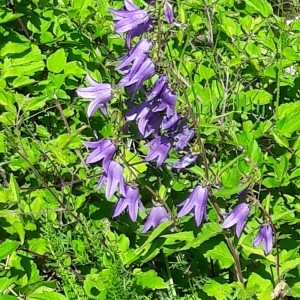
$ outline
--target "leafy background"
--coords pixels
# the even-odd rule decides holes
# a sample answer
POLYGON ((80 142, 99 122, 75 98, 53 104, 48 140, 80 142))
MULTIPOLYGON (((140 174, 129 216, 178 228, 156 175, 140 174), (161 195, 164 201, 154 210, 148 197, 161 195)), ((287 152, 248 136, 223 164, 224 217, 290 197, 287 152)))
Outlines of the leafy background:
MULTIPOLYGON (((86 118, 87 101, 76 96, 75 88, 85 85, 85 76, 88 72, 100 81, 116 83, 119 77, 114 70, 117 58, 125 53, 124 40, 114 32, 109 7, 120 8, 123 1, 87 0, 29 1, 25 0, 7 1, 1 0, 0 5, 0 237, 0 299, 215 299, 275 299, 281 286, 277 286, 276 249, 265 258, 262 248, 254 249, 251 243, 256 234, 262 217, 255 208, 241 240, 236 240, 231 233, 222 231, 216 212, 210 209, 208 222, 197 229, 191 216, 183 218, 176 232, 169 232, 170 222, 163 223, 150 234, 139 233, 147 212, 141 212, 137 223, 132 223, 126 215, 111 220, 116 196, 110 202, 104 200, 103 189, 96 192, 95 188, 101 169, 84 163, 87 152, 82 142, 98 137, 110 137, 119 133, 114 121, 123 110, 116 98, 112 104, 110 119, 98 113, 91 121, 86 118), (224 240, 224 234, 233 240, 240 257, 245 284, 237 283, 232 254, 224 240)), ((277 228, 276 238, 279 248, 280 274, 286 299, 300 298, 300 275, 299 237, 300 205, 299 198, 300 178, 299 97, 300 21, 296 17, 299 11, 298 1, 282 2, 261 0, 227 1, 178 0, 173 3, 178 24, 170 28, 164 24, 160 33, 151 33, 152 40, 161 41, 165 55, 163 59, 152 53, 160 68, 169 74, 175 87, 180 91, 178 109, 181 113, 194 114, 198 121, 198 127, 212 171, 210 181, 221 185, 222 189, 213 191, 220 206, 225 209, 237 203, 236 193, 246 186, 252 197, 258 198, 270 215, 277 228)), ((158 170, 150 164, 140 164, 136 172, 141 184, 142 199, 148 209, 151 205, 151 196, 144 186, 150 185, 168 204, 172 200, 176 205, 185 198, 193 183, 204 176, 203 166, 199 164, 180 176, 173 176, 169 170, 158 170)), ((142 161, 128 150, 125 154, 127 160, 142 161)), ((139 146, 141 154, 146 152, 143 146, 139 146)), ((194 145, 193 151, 199 151, 199 145, 194 145)), ((135 1, 142 7, 143 1, 135 1)))

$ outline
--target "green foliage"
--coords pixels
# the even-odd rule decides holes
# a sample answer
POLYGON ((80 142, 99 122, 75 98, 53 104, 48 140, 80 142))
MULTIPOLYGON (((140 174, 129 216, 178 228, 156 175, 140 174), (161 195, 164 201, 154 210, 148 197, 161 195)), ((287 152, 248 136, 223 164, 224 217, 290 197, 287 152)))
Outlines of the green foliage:
MULTIPOLYGON (((114 70, 116 59, 125 53, 123 39, 114 33, 109 7, 120 8, 123 1, 70 0, 46 1, 0 1, 0 260, 0 300, 26 299, 30 300, 67 299, 267 299, 280 296, 280 291, 292 299, 300 298, 299 224, 300 220, 300 144, 299 93, 300 21, 294 19, 298 7, 274 1, 260 0, 231 1, 191 0, 173 1, 177 23, 170 28, 163 24, 159 36, 156 31, 148 34, 156 42, 153 54, 159 69, 167 73, 179 96, 178 112, 195 116, 193 124, 202 140, 209 163, 208 183, 212 185, 212 193, 224 213, 238 203, 236 194, 247 188, 249 196, 260 202, 275 224, 278 248, 266 257, 262 248, 254 248, 252 243, 261 223, 265 221, 264 215, 254 208, 244 233, 238 241, 230 231, 223 232, 217 212, 211 208, 207 222, 197 229, 190 215, 178 220, 175 213, 177 208, 170 205, 171 221, 162 223, 148 235, 141 234, 139 225, 131 223, 126 215, 110 221, 116 197, 105 202, 103 190, 94 191, 101 169, 97 167, 92 169, 84 163, 86 152, 82 143, 94 136, 119 137, 124 98, 114 99, 111 108, 112 121, 97 113, 95 119, 88 121, 86 115, 87 101, 76 97, 75 88, 84 85, 84 77, 87 72, 100 81, 116 83, 119 77, 114 70), (230 240, 241 261, 244 284, 237 282, 235 252, 227 245, 230 240), (278 285, 279 278, 286 285, 278 285)), ((126 179, 138 183, 147 209, 153 197, 146 186, 158 192, 157 200, 177 204, 185 198, 189 189, 206 176, 202 158, 187 172, 176 176, 169 170, 159 170, 140 158, 147 152, 144 145, 136 145, 126 137, 121 137, 127 144, 121 145, 126 179)), ((197 153, 202 151, 199 141, 190 149, 197 153)), ((144 221, 146 213, 141 211, 138 222, 144 221)), ((176 160, 173 152, 168 161, 176 160)), ((135 1, 142 6, 146 4, 142 1, 135 1)))

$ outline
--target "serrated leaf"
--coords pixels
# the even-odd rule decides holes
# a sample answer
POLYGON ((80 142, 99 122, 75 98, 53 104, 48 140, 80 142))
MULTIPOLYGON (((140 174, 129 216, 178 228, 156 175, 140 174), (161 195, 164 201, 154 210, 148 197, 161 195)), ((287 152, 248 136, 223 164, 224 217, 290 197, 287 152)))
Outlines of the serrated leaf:
POLYGON ((6 257, 12 253, 16 250, 20 243, 16 241, 10 240, 5 240, 0 246, 0 260, 1 260, 6 257))
POLYGON ((142 288, 154 290, 159 289, 164 289, 168 287, 168 286, 163 280, 161 277, 157 276, 157 273, 153 270, 151 270, 144 272, 140 269, 134 269, 133 273, 136 279, 137 284, 142 286, 142 288))

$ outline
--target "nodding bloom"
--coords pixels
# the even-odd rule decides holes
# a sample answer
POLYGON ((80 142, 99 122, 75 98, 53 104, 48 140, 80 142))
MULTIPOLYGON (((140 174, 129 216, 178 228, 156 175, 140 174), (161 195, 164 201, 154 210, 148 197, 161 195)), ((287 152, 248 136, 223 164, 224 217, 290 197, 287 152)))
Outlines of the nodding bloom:
POLYGON ((170 24, 174 22, 174 14, 172 5, 167 1, 165 1, 164 8, 164 13, 167 23, 169 23, 170 24))
POLYGON ((208 189, 199 185, 194 188, 194 189, 183 203, 182 203, 177 206, 182 206, 182 208, 178 214, 179 218, 184 216, 188 214, 193 210, 196 223, 197 226, 201 226, 200 225, 203 219, 207 217, 207 213, 206 209, 208 197, 208 189))
POLYGON ((154 229, 160 224, 165 221, 169 221, 169 217, 166 209, 162 206, 153 206, 145 224, 144 224, 143 228, 141 232, 144 233, 148 231, 148 230, 152 228, 154 229))
POLYGON ((198 156, 197 154, 188 154, 184 156, 183 156, 176 162, 172 164, 170 164, 171 167, 177 169, 182 169, 187 167, 193 163, 197 160, 198 156))
POLYGON ((103 166, 104 170, 104 172, 100 179, 98 184, 97 189, 100 189, 106 182, 106 186, 105 195, 106 199, 109 200, 118 189, 118 187, 123 195, 124 191, 124 185, 123 168, 120 164, 114 161, 109 161, 111 162, 104 162, 103 166))
POLYGON ((139 195, 139 189, 128 185, 125 185, 124 191, 124 195, 122 195, 117 203, 114 213, 113 217, 116 217, 120 215, 123 211, 127 210, 132 221, 135 222, 137 219, 138 212, 138 208, 144 208, 139 195))
POLYGON ((273 233, 272 226, 269 224, 265 224, 261 225, 260 229, 256 237, 253 242, 253 246, 256 247, 257 247, 262 243, 264 246, 264 251, 265 255, 269 254, 272 250, 273 246, 273 233))
POLYGON ((127 32, 128 34, 126 40, 126 44, 129 49, 130 43, 132 38, 140 35, 147 31, 151 30, 153 28, 152 21, 149 16, 147 12, 143 10, 138 7, 130 0, 124 0, 124 7, 120 10, 116 10, 110 9, 110 11, 114 17, 115 31, 119 33, 123 33, 127 32))
POLYGON ((90 117, 100 108, 103 114, 107 115, 107 110, 106 103, 111 99, 113 95, 112 93, 112 89, 111 85, 106 83, 102 84, 94 80, 91 76, 87 75, 87 79, 88 81, 91 85, 91 87, 79 88, 76 91, 78 95, 78 96, 89 99, 94 99, 88 106, 87 112, 87 116, 90 117))
POLYGON ((117 148, 112 141, 113 140, 107 139, 102 139, 96 142, 87 142, 86 141, 85 146, 89 148, 94 149, 88 157, 87 156, 86 162, 89 163, 94 163, 103 160, 110 161, 112 158, 117 148))
POLYGON ((174 136, 175 141, 175 150, 182 150, 187 146, 189 142, 193 137, 195 133, 193 129, 191 129, 186 125, 185 125, 182 130, 182 131, 178 133, 174 136))
POLYGON ((157 136, 156 138, 146 144, 146 146, 150 147, 150 150, 148 154, 145 158, 145 161, 148 161, 157 160, 156 164, 158 168, 159 167, 160 167, 166 159, 170 150, 172 145, 171 141, 168 137, 164 136, 157 136))
POLYGON ((166 110, 166 116, 168 116, 168 117, 174 114, 175 112, 175 106, 177 98, 177 96, 176 92, 172 91, 167 86, 162 92, 160 96, 161 100, 159 104, 153 109, 154 112, 166 110))
POLYGON ((246 223, 246 220, 249 214, 250 210, 249 205, 244 203, 241 203, 236 206, 228 216, 224 222, 223 223, 222 227, 223 229, 227 229, 235 225, 236 225, 236 237, 240 237, 241 234, 246 223))

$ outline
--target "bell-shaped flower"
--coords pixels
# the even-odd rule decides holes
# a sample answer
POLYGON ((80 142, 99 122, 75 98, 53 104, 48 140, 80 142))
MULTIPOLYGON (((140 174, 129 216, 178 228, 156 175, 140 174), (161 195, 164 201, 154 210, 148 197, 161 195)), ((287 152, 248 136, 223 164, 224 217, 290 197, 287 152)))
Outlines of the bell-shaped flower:
POLYGON ((149 16, 147 12, 143 10, 138 7, 130 0, 126 0, 123 9, 117 10, 110 9, 110 12, 113 14, 115 27, 115 31, 119 33, 123 33, 127 32, 128 34, 126 41, 127 47, 130 47, 130 43, 132 38, 140 35, 147 31, 151 30, 153 26, 152 21, 149 16))
POLYGON ((261 243, 264 245, 264 251, 265 255, 269 254, 272 250, 273 246, 273 233, 272 226, 269 224, 263 224, 262 226, 261 224, 260 230, 258 234, 255 239, 254 238, 253 245, 254 247, 258 247, 261 243))
POLYGON ((146 146, 150 147, 150 150, 148 154, 145 158, 145 161, 148 161, 157 160, 156 164, 158 168, 159 167, 160 167, 166 159, 170 150, 172 145, 171 141, 168 137, 164 136, 157 136, 156 138, 146 144, 146 146))
POLYGON ((137 218, 138 212, 138 208, 144 208, 142 203, 140 199, 139 190, 138 188, 132 187, 128 185, 125 185, 124 191, 124 195, 122 195, 117 203, 113 216, 114 217, 116 217, 120 215, 123 211, 127 210, 132 221, 135 222, 137 218))
POLYGON ((195 188, 190 194, 184 202, 178 205, 179 206, 183 206, 178 215, 179 218, 184 216, 188 214, 193 210, 194 211, 194 215, 195 221, 197 226, 200 226, 201 222, 202 222, 203 218, 207 218, 207 212, 206 208, 208 199, 208 189, 199 185, 195 187, 195 188))
POLYGON ((124 191, 124 186, 123 167, 118 163, 114 161, 109 161, 111 162, 104 162, 103 166, 104 172, 100 179, 98 184, 97 189, 100 189, 106 182, 106 186, 105 195, 106 199, 109 200, 118 189, 118 187, 123 195, 124 191))
POLYGON ((152 43, 147 40, 148 39, 142 38, 127 54, 120 59, 120 64, 114 69, 121 71, 125 74, 129 72, 131 69, 131 72, 135 73, 140 66, 145 60, 148 56, 148 54, 152 47, 152 43))
POLYGON ((235 225, 236 225, 236 237, 240 237, 241 234, 246 223, 246 221, 250 211, 249 205, 245 203, 241 203, 236 206, 231 212, 223 223, 222 227, 223 229, 227 229, 235 225))
POLYGON ((173 91, 166 87, 162 92, 160 96, 161 96, 161 100, 159 104, 153 110, 154 112, 161 111, 166 111, 166 115, 169 116, 173 115, 175 111, 175 106, 177 99, 177 94, 173 91))
POLYGON ((154 229, 160 224, 165 221, 169 221, 169 217, 166 209, 162 206, 153 206, 145 224, 144 224, 143 228, 141 232, 144 233, 148 231, 152 228, 154 229))
POLYGON ((172 164, 170 164, 171 167, 177 169, 183 169, 191 165, 192 164, 197 160, 198 156, 197 154, 188 154, 183 156, 178 160, 178 161, 172 164))
POLYGON ((193 138, 194 134, 195 133, 193 129, 191 129, 186 125, 185 125, 182 130, 182 131, 176 134, 175 133, 174 140, 176 141, 175 144, 175 150, 182 150, 188 145, 189 141, 193 138))
POLYGON ((112 88, 110 84, 102 84, 94 80, 91 76, 87 75, 87 79, 88 81, 91 85, 91 87, 79 88, 76 91, 78 95, 79 96, 88 99, 93 99, 88 106, 87 112, 87 116, 90 117, 96 112, 96 110, 100 108, 102 112, 106 115, 107 113, 106 103, 111 99, 113 95, 112 92, 112 88))
POLYGON ((88 157, 87 156, 86 162, 89 163, 94 163, 99 161, 104 160, 110 161, 112 158, 117 148, 114 144, 111 139, 102 139, 96 142, 87 142, 86 141, 85 146, 89 148, 94 149, 88 157))
POLYGON ((166 87, 168 80, 167 76, 165 75, 163 75, 159 77, 154 84, 152 89, 146 100, 147 101, 151 101, 155 99, 159 98, 164 91, 166 87))
POLYGON ((179 124, 182 120, 182 116, 181 118, 175 111, 174 114, 170 116, 165 116, 162 121, 161 128, 162 126, 162 130, 166 130, 171 132, 173 133, 175 129, 179 124))
POLYGON ((167 1, 165 1, 164 8, 164 14, 167 22, 170 24, 174 22, 174 14, 172 5, 167 1))
POLYGON ((146 58, 140 65, 138 68, 134 69, 130 69, 128 73, 120 80, 119 84, 122 86, 126 87, 126 90, 129 95, 134 96, 135 94, 145 81, 149 78, 154 75, 155 71, 155 66, 153 62, 150 58, 146 58))

